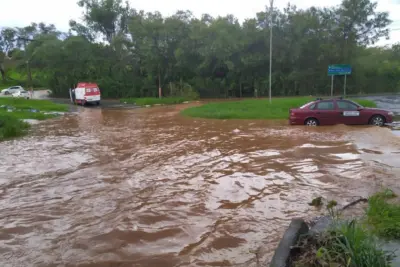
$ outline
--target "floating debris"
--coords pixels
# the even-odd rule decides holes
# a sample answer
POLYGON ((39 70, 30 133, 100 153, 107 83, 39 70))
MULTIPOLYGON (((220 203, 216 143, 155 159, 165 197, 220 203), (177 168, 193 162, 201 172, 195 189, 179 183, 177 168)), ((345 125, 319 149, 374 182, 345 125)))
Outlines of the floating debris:
POLYGON ((234 128, 233 133, 240 133, 240 130, 239 129, 235 129, 234 128))
POLYGON ((45 115, 54 115, 61 116, 65 114, 65 112, 44 112, 45 115))
POLYGON ((31 119, 23 119, 22 121, 24 122, 32 125, 40 123, 40 121, 39 120, 31 119))

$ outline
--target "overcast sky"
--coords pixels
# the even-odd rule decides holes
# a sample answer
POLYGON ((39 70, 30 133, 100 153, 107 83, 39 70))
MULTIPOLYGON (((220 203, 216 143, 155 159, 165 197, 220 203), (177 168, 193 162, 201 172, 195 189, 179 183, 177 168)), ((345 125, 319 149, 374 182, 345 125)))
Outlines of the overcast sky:
MULTIPOLYGON (((70 19, 80 20, 83 11, 77 5, 77 0, 0 0, 1 11, 0 14, 0 27, 11 26, 25 26, 33 22, 42 22, 55 24, 58 29, 65 31, 69 28, 68 23, 70 19)), ((129 0, 132 6, 138 10, 153 11, 159 11, 166 16, 174 14, 178 10, 190 10, 197 16, 207 13, 213 16, 232 14, 242 21, 243 19, 255 17, 256 13, 264 9, 269 4, 269 0, 248 0, 244 1, 236 0, 145 0, 129 0)), ((400 42, 400 0, 378 0, 378 11, 390 11, 390 17, 394 22, 391 26, 391 38, 389 41, 381 40, 378 45, 382 45, 400 42)), ((300 8, 307 8, 311 6, 336 5, 340 4, 341 0, 293 0, 289 2, 300 8)), ((275 6, 281 9, 288 4, 288 0, 275 0, 275 6)))

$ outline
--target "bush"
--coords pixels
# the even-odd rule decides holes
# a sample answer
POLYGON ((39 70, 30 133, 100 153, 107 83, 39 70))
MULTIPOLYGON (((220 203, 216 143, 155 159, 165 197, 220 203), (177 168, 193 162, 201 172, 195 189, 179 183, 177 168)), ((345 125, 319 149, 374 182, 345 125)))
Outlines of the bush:
POLYGON ((182 97, 186 99, 194 100, 199 98, 199 95, 197 91, 193 89, 193 87, 189 84, 182 81, 178 82, 180 83, 174 82, 176 83, 169 83, 168 87, 169 91, 169 96, 172 97, 182 97))

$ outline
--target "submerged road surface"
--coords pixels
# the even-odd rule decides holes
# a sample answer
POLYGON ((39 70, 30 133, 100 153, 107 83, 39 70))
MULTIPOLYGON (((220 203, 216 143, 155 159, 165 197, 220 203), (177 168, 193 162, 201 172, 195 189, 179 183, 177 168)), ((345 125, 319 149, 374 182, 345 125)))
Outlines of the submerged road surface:
POLYGON ((80 109, 79 113, 41 123, 33 128, 32 134, 22 139, 0 143, 0 266, 164 266, 254 266, 270 258, 283 232, 293 217, 311 217, 326 212, 307 205, 313 197, 320 196, 345 204, 358 196, 366 196, 386 185, 399 191, 400 139, 385 128, 344 126, 308 128, 287 126, 285 122, 277 122, 234 120, 226 121, 183 118, 178 114, 181 107, 160 107, 148 109, 80 109))

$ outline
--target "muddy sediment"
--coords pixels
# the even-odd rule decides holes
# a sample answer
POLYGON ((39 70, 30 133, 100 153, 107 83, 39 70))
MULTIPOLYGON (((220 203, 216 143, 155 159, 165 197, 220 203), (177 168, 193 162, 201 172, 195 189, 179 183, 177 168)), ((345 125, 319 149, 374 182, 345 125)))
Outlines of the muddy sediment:
POLYGON ((268 261, 292 217, 313 217, 326 212, 307 205, 317 195, 345 204, 360 196, 365 197, 386 185, 399 192, 400 162, 396 159, 400 153, 400 139, 385 128, 343 126, 308 128, 287 126, 286 121, 206 120, 180 117, 179 111, 185 105, 145 109, 79 109, 79 113, 40 123, 32 129, 32 134, 22 139, 0 143, 0 266, 115 266, 219 266, 257 266, 257 262, 268 261))

